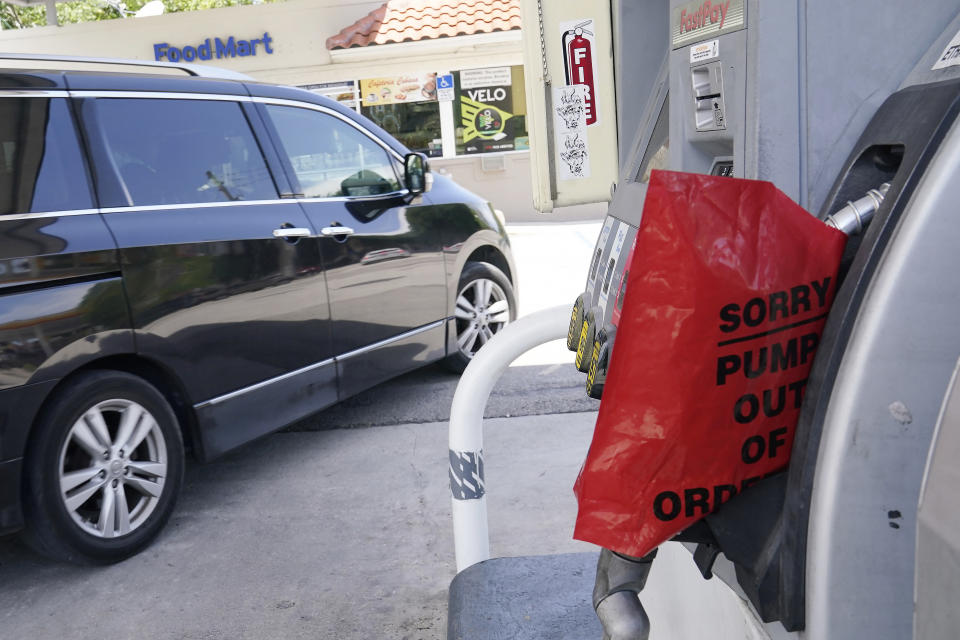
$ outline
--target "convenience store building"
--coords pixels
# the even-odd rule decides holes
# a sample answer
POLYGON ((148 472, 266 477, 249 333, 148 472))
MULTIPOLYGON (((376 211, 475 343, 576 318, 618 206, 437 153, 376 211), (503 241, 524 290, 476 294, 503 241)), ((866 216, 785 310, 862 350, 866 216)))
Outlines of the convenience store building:
MULTIPOLYGON (((433 170, 450 175, 462 185, 486 197, 512 221, 531 219, 532 207, 519 0, 391 0, 385 3, 362 0, 287 0, 283 2, 47 27, 0 31, 0 51, 201 63, 232 69, 261 81, 302 87, 334 99, 368 116, 411 148, 429 154, 433 170)), ((573 218, 603 214, 591 205, 573 218)))

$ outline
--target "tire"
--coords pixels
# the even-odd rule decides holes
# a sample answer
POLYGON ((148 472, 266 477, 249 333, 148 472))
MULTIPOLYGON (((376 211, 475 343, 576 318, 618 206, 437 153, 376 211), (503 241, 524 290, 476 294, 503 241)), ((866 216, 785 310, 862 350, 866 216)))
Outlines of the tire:
POLYGON ((594 311, 583 314, 581 328, 578 338, 578 345, 576 350, 575 365, 579 372, 588 373, 595 335, 595 328, 594 311))
POLYGON ((566 345, 568 349, 573 352, 577 352, 580 333, 583 320, 583 301, 584 295, 582 292, 577 298, 572 309, 570 322, 568 327, 568 331, 566 339, 566 345))
POLYGON ((454 372, 462 373, 480 347, 509 322, 516 319, 516 299, 512 285, 504 273, 492 265, 480 262, 472 262, 466 264, 461 274, 458 285, 454 311, 456 330, 457 351, 449 355, 445 361, 446 366, 454 372))
POLYGON ((66 384, 43 408, 26 455, 24 485, 25 541, 38 552, 54 559, 83 564, 110 564, 140 552, 158 535, 172 513, 183 479, 184 450, 179 426, 173 410, 157 389, 136 376, 117 371, 94 371, 81 374, 66 384))

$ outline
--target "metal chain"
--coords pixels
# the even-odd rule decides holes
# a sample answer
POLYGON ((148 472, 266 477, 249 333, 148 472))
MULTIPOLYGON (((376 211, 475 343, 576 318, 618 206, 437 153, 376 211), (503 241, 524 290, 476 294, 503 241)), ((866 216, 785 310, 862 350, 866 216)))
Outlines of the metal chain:
MULTIPOLYGON (((552 80, 548 70, 545 37, 542 0, 537 0, 539 31, 543 80, 545 87, 544 95, 545 109, 545 114, 553 114, 552 80)), ((557 196, 557 183, 555 163, 555 146, 553 122, 551 115, 546 116, 546 144, 549 193, 549 206, 551 211, 557 196)))
POLYGON ((543 14, 542 0, 537 0, 540 45, 541 51, 541 58, 544 84, 548 86, 552 84, 551 78, 548 70, 547 63, 545 38, 543 14))

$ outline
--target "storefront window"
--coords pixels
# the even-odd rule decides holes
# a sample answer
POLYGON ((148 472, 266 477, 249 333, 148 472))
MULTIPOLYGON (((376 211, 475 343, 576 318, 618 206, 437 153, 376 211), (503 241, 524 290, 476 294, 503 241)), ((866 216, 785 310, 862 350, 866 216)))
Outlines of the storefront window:
POLYGON ((437 101, 436 72, 383 78, 360 79, 361 112, 398 139, 410 149, 434 156, 442 156, 442 143, 440 109, 437 101))
POLYGON ((442 156, 440 112, 436 101, 405 104, 400 103, 366 107, 362 107, 361 112, 391 134, 412 150, 422 152, 430 157, 442 156))
POLYGON ((456 151, 458 155, 509 151, 530 149, 525 119, 526 110, 523 66, 513 66, 463 70, 454 74, 456 97, 454 104, 454 117, 456 121, 456 151))
POLYGON ((446 97, 449 108, 442 110, 438 97, 436 73, 424 73, 390 77, 360 79, 359 83, 360 111, 411 149, 433 157, 457 155, 467 155, 529 149, 529 137, 526 128, 526 108, 523 66, 518 65, 461 70, 452 72, 454 88, 446 97), (453 148, 443 149, 443 131, 447 131, 453 148))

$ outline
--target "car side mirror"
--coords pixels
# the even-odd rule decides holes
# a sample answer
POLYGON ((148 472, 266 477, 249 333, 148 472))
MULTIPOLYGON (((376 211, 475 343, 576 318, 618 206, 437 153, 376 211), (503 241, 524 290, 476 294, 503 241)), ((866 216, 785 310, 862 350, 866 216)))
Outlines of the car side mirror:
POLYGON ((425 193, 429 191, 432 185, 432 177, 427 159, 425 155, 421 153, 414 152, 406 155, 404 159, 404 167, 405 173, 404 180, 405 186, 413 196, 425 193))

